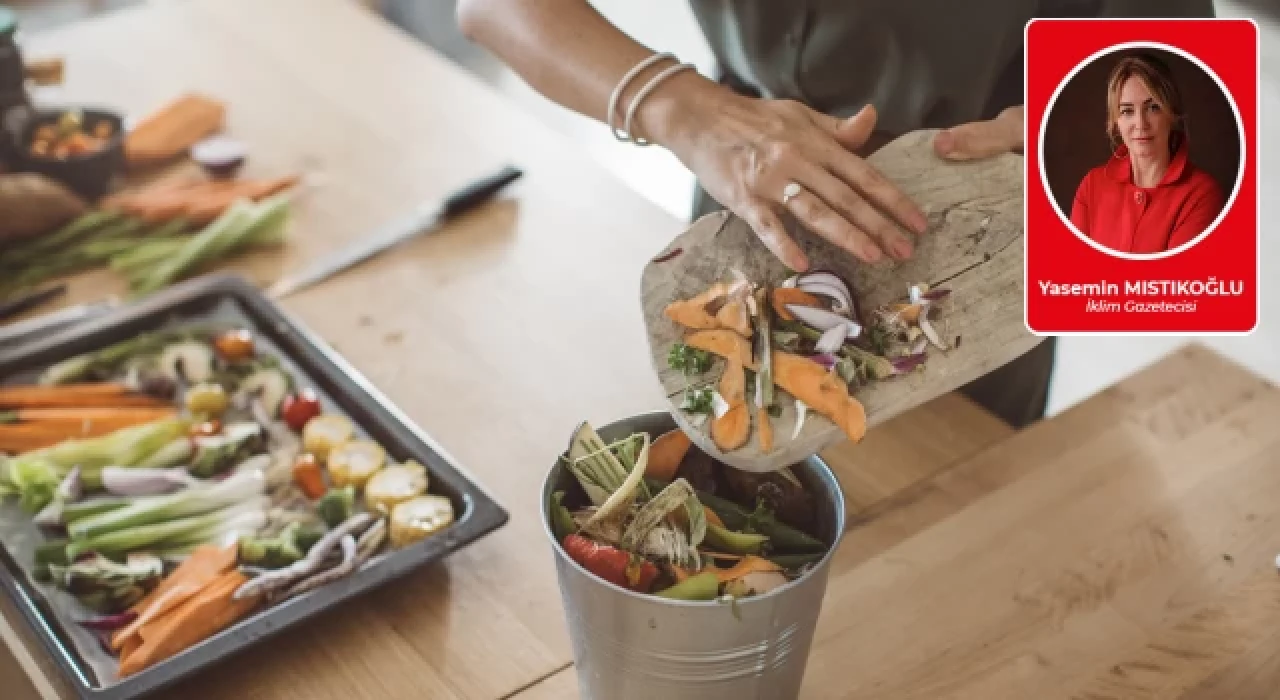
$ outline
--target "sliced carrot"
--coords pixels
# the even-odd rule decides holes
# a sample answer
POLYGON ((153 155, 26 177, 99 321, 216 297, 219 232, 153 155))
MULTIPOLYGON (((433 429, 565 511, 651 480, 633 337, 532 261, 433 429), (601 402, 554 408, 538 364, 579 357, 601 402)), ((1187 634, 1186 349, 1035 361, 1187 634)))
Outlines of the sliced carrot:
POLYGON ((673 481, 680 465, 692 444, 690 438, 680 429, 676 428, 660 436, 650 445, 649 456, 645 472, 646 477, 666 482, 673 481))
POLYGON ((175 415, 178 409, 171 407, 78 407, 74 408, 31 408, 5 412, 0 412, 0 423, 10 422, 23 423, 55 423, 93 421, 98 421, 122 424, 138 424, 157 420, 175 415))
POLYGON ((737 580, 751 573, 758 573, 782 571, 781 567, 770 561, 754 555, 746 555, 730 569, 713 569, 721 583, 737 580))
POLYGON ((752 337, 752 325, 746 305, 742 301, 732 300, 723 305, 716 315, 717 322, 724 328, 731 330, 747 338, 752 337))
POLYGON ((295 175, 268 180, 253 180, 239 181, 230 187, 188 202, 183 214, 186 219, 197 225, 204 225, 210 223, 219 217, 238 200, 243 199, 258 201, 290 188, 297 184, 301 178, 295 175))
POLYGON ((772 355, 774 382, 789 394, 838 425, 852 442, 859 442, 866 433, 866 417, 864 408, 861 403, 849 395, 847 385, 836 375, 810 359, 789 353, 775 351, 772 355))
POLYGON ((711 431, 713 440, 720 449, 726 452, 735 450, 746 444, 750 433, 750 412, 745 400, 745 372, 739 358, 733 357, 728 359, 728 364, 719 386, 720 394, 729 407, 728 411, 713 421, 711 431))
POLYGON ((140 628, 138 634, 142 642, 134 651, 121 659, 119 673, 123 679, 174 656, 230 626, 256 607, 260 599, 255 597, 238 600, 233 599, 234 592, 249 579, 243 574, 235 569, 224 573, 200 592, 188 599, 178 608, 140 628))
POLYGON ((756 366, 753 357, 751 344, 746 338, 732 331, 720 329, 698 331, 688 334, 685 339, 685 343, 691 347, 713 353, 727 359, 736 359, 744 368, 755 370, 756 366))
POLYGON ((712 330, 720 327, 719 322, 704 309, 701 305, 689 300, 681 300, 672 302, 665 307, 664 314, 670 320, 687 328, 702 330, 712 330))
POLYGON ((779 318, 786 321, 795 321, 795 316, 785 307, 789 304, 817 307, 821 306, 820 300, 813 295, 797 288, 777 287, 772 290, 772 305, 779 318))
POLYGON ((111 642, 112 648, 118 650, 147 623, 161 616, 194 595, 224 573, 236 565, 238 554, 237 546, 218 547, 211 545, 204 545, 193 550, 186 560, 168 576, 153 591, 129 609, 139 615, 134 622, 113 634, 111 642))

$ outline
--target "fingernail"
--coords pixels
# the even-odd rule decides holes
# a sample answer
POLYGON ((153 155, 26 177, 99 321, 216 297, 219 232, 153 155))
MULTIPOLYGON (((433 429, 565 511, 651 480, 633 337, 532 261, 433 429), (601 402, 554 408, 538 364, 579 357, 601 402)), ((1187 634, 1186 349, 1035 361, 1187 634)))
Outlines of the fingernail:
POLYGON ((912 253, 912 247, 908 241, 904 240, 896 240, 892 246, 895 253, 900 259, 908 259, 912 253))
POLYGON ((912 223, 916 233, 923 234, 927 232, 929 224, 927 217, 921 212, 914 213, 912 223))
POLYGON ((955 139, 952 133, 948 131, 943 131, 937 135, 935 144, 939 153, 943 155, 949 155, 955 146, 955 139))
POLYGON ((866 262, 871 263, 878 262, 881 258, 881 254, 879 249, 874 245, 863 247, 863 256, 866 262))

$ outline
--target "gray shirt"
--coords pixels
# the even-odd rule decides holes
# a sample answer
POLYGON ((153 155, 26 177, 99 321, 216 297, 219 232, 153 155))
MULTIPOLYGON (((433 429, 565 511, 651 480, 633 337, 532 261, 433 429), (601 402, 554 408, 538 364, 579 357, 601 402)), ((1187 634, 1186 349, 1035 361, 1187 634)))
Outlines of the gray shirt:
POLYGON ((1212 0, 689 0, 722 70, 730 77, 759 91, 764 97, 796 99, 830 115, 849 116, 870 102, 879 112, 877 129, 898 134, 920 128, 942 128, 993 116, 995 110, 1022 102, 1022 47, 1025 24, 1034 17, 1213 17, 1212 0))

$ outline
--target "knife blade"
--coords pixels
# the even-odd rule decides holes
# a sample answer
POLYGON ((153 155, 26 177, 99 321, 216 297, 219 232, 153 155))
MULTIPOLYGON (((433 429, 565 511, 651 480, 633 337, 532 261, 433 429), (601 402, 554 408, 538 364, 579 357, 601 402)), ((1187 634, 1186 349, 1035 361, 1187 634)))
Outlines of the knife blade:
POLYGON ((484 203, 522 175, 522 170, 508 165, 501 171, 470 183, 452 194, 442 201, 429 203, 416 209, 407 216, 390 224, 366 238, 317 262, 301 271, 283 278, 267 289, 267 296, 277 300, 309 287, 355 266, 387 250, 419 236, 436 230, 444 223, 484 203))

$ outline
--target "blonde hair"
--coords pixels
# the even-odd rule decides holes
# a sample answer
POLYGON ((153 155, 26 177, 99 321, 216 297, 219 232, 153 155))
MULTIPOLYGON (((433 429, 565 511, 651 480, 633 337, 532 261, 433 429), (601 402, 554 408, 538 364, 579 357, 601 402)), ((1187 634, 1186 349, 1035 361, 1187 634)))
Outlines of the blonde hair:
POLYGON ((1150 54, 1140 54, 1123 57, 1112 70, 1108 82, 1108 112, 1106 132, 1113 149, 1122 143, 1116 122, 1119 116, 1120 93, 1126 81, 1133 76, 1139 78, 1159 105, 1170 113, 1174 120, 1169 146, 1171 152, 1176 150, 1180 139, 1185 139, 1187 128, 1182 95, 1168 66, 1160 59, 1150 54))

